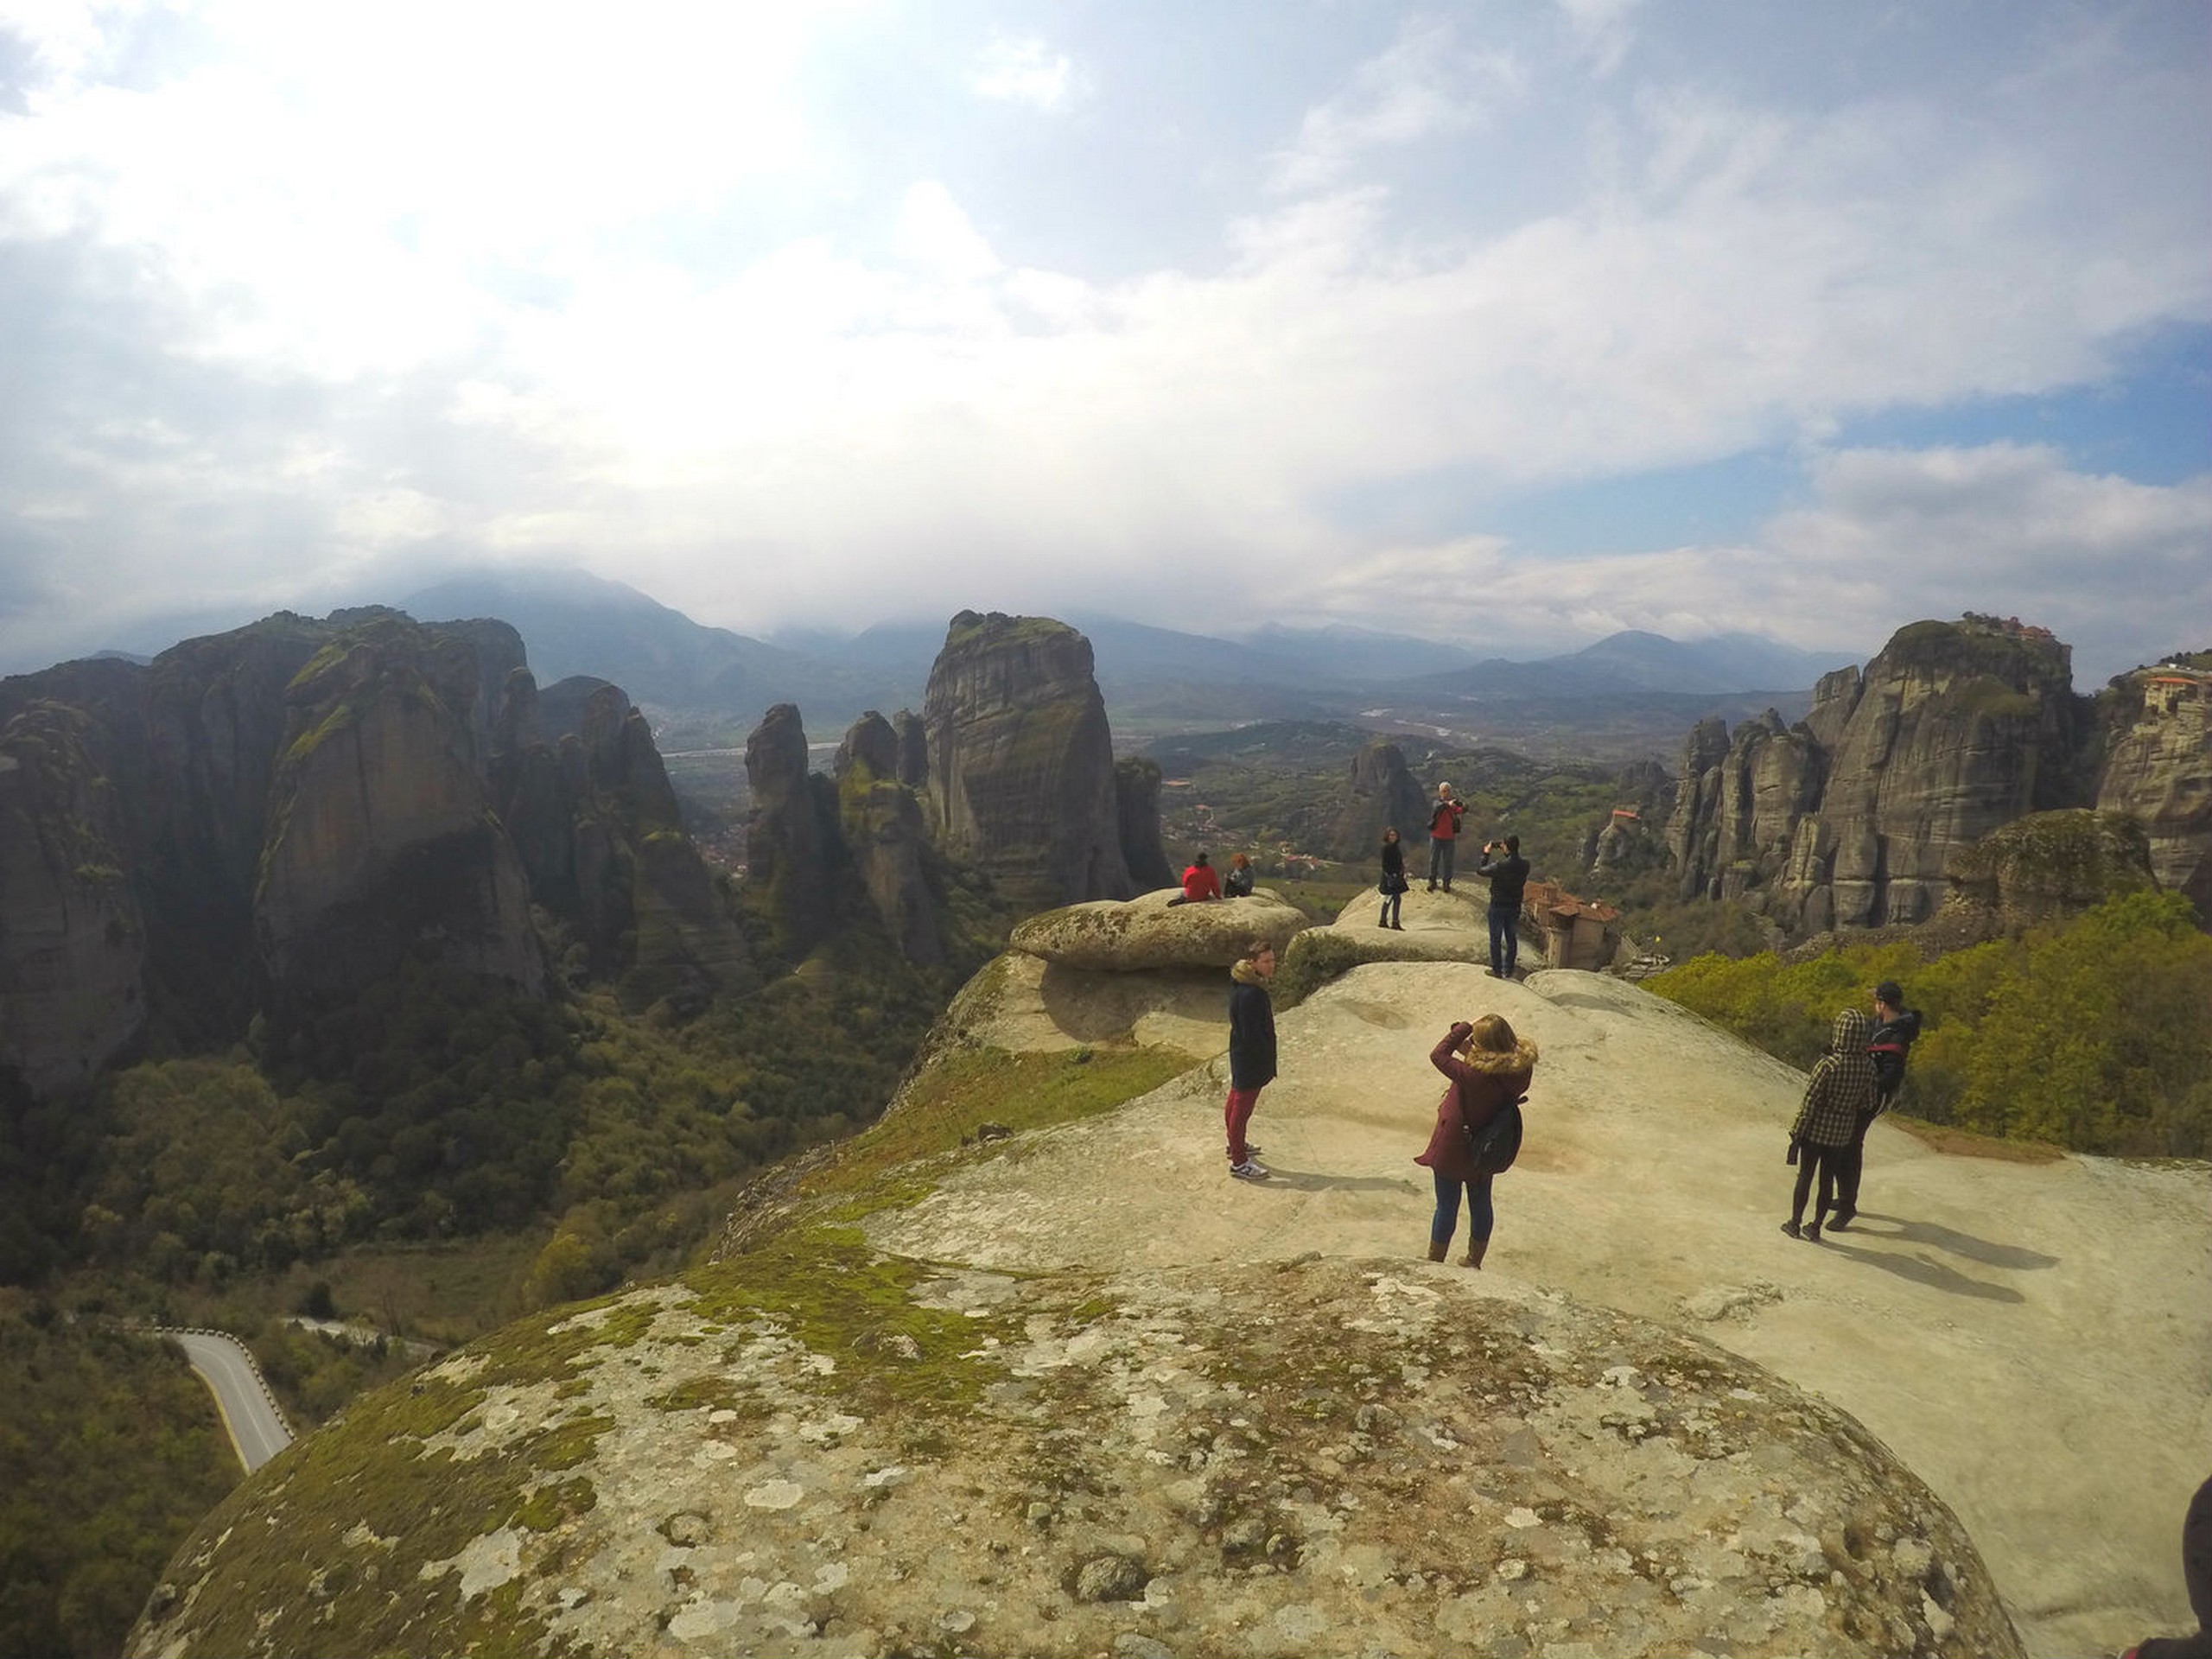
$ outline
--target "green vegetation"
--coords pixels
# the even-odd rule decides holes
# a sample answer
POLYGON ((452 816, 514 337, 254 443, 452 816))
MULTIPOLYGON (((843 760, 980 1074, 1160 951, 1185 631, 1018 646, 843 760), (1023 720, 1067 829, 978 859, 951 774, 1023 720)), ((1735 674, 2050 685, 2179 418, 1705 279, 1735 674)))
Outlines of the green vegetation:
POLYGON ((1770 953, 1736 962, 1706 956, 1646 982, 1649 988, 1719 1023, 1794 1065, 1808 1066, 1824 1047, 1834 1013, 1847 1005, 1866 1006, 1873 982, 1896 977, 1926 1023, 1912 1053, 1901 1109, 1931 1122, 1997 1136, 2110 1155, 2212 1156, 2212 939, 2199 930, 2190 902, 2176 894, 2135 893, 2114 899, 2069 923, 1983 944, 1926 963, 1910 944, 1855 946, 1787 968, 1770 953))
POLYGON ((173 1345, 58 1316, 50 1303, 0 1290, 0 1388, 10 1405, 0 1422, 0 1659, 47 1659, 113 1655, 169 1556, 189 1529, 240 1477, 208 1393, 173 1345))

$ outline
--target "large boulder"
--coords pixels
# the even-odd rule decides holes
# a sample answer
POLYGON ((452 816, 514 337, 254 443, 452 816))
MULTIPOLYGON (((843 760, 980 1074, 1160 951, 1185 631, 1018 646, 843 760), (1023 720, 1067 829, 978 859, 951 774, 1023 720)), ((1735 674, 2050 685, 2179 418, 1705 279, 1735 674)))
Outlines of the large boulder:
POLYGON ((1066 906, 1029 918, 1014 927, 1009 949, 1073 968, 1124 972, 1193 967, 1228 967, 1247 954, 1253 940, 1267 938, 1281 954, 1308 921, 1304 913, 1265 888, 1246 898, 1174 905, 1178 892, 1163 889, 1126 902, 1096 901, 1066 906))
POLYGON ((849 1245, 828 1259, 766 1253, 582 1309, 539 1315, 362 1402, 226 1499, 187 1544, 125 1649, 137 1659, 237 1659, 334 1651, 708 1652, 760 1656, 1502 1653, 2018 1656, 2021 1648, 1974 1548, 1946 1504, 1848 1415, 1730 1352, 1637 1319, 1409 1263, 1314 1260, 1040 1276, 934 1267, 849 1245))
POLYGON ((1049 619, 963 612, 954 618, 931 676, 925 702, 931 823, 936 842, 950 855, 988 871, 1014 904, 1028 909, 1130 895, 1134 888, 1124 856, 1110 734, 1088 639, 1073 629, 1049 619))
POLYGON ((2131 814, 2146 831, 2150 867, 2162 887, 2187 894, 2207 925, 2212 926, 2212 653, 2198 653, 2183 661, 2138 671, 2117 679, 2102 702, 2107 753, 2096 790, 2095 804, 2100 812, 2131 814))

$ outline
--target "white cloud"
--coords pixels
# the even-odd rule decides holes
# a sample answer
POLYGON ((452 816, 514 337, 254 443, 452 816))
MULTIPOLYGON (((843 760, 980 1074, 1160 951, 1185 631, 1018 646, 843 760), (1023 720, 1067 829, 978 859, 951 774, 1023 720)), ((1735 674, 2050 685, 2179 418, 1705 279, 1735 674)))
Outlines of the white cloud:
POLYGON ((1633 35, 1628 21, 1643 0, 1555 0, 1560 12, 1564 15, 1579 49, 1599 75, 1610 75, 1618 68, 1633 35))
POLYGON ((1340 181, 1368 151, 1407 146, 1477 126, 1497 110, 1525 94, 1528 79, 1524 67, 1509 53, 1464 48, 1450 22, 1417 17, 1406 24, 1389 49, 1359 67, 1344 92, 1307 111, 1294 144, 1275 159, 1272 185, 1278 193, 1293 194, 1332 187, 1340 181))
POLYGON ((1069 108, 1077 92, 1073 61, 1037 37, 1014 39, 1001 37, 993 40, 978 56, 969 75, 969 86, 983 98, 1025 105, 1042 111, 1055 112, 1069 108))

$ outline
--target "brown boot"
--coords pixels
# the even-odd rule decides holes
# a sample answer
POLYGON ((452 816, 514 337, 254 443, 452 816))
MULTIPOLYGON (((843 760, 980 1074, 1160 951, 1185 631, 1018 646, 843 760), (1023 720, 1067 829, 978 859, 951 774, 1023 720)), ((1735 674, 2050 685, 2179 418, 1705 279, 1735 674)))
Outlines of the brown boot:
POLYGON ((1428 1247, 1428 1260, 1434 1262, 1440 1262, 1446 1261, 1448 1251, 1448 1241, 1439 1241, 1432 1239, 1428 1247))
POLYGON ((1479 1269, 1482 1266, 1487 1248, 1488 1239, 1470 1239, 1466 1253, 1462 1261, 1462 1265, 1471 1268, 1479 1269))

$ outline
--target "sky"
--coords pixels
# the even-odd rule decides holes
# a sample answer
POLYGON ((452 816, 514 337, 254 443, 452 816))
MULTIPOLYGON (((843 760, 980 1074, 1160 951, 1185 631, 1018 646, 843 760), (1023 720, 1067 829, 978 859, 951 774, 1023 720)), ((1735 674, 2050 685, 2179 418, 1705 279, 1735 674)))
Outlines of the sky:
POLYGON ((2077 684, 2212 640, 2212 8, 2197 0, 1503 0, 1424 6, 1357 0, 716 0, 710 3, 0 0, 0 672, 295 610, 381 601, 480 566, 583 568, 741 633, 948 617, 960 608, 1110 615, 1203 632, 1335 624, 1458 640, 1486 655, 1541 657, 1632 626, 1687 639, 1735 630, 1864 657, 1907 621, 1988 611, 2047 626, 2074 647, 2077 684))

